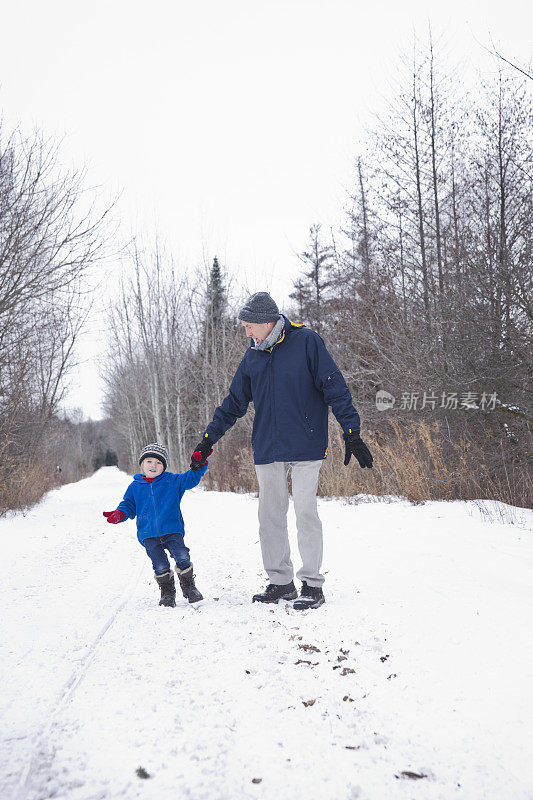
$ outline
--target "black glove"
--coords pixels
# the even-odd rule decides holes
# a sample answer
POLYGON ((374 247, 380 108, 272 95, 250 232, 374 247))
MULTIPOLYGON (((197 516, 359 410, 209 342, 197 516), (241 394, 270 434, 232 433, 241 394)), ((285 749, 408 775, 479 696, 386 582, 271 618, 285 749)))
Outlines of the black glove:
POLYGON ((194 472, 204 466, 209 455, 213 452, 212 448, 213 442, 206 435, 201 442, 197 446, 191 457, 190 467, 194 472))
POLYGON ((344 465, 347 466, 352 455, 357 459, 361 468, 372 468, 373 458, 367 446, 360 437, 359 432, 344 433, 345 445, 345 454, 344 465))

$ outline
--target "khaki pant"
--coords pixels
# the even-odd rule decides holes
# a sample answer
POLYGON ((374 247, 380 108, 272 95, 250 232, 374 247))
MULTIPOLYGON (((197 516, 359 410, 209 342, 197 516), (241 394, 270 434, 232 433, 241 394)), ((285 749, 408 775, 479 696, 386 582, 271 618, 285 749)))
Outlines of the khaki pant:
POLYGON ((322 525, 318 515, 316 495, 320 468, 323 460, 312 461, 277 462, 255 466, 259 484, 259 533, 264 567, 271 583, 282 585, 289 584, 295 575, 291 560, 287 524, 287 513, 289 505, 289 498, 287 480, 289 469, 292 473, 292 491, 296 517, 298 546, 303 566, 297 571, 297 577, 311 586, 322 586, 325 577, 320 573, 323 551, 322 525))

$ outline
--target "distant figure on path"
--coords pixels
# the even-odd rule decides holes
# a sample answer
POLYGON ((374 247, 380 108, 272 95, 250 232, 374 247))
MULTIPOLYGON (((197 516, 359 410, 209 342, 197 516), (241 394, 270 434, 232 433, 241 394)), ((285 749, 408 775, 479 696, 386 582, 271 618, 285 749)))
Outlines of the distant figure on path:
MULTIPOLYGON (((298 610, 320 607, 325 601, 322 587, 325 577, 320 573, 323 551, 322 525, 318 515, 316 495, 320 468, 327 454, 328 438, 328 405, 344 431, 346 466, 353 454, 362 468, 372 468, 373 457, 360 436, 360 419, 343 376, 317 333, 285 318, 268 292, 258 292, 251 296, 238 315, 251 342, 234 376, 227 396, 217 408, 195 452, 206 458, 213 446, 245 412, 252 400, 256 409, 251 443, 259 486, 259 531, 263 563, 270 582, 265 591, 253 596, 252 601, 268 603, 296 599, 293 607, 298 610), (288 472, 292 471, 292 490, 297 522, 298 544, 302 565, 296 576, 303 581, 299 598, 293 581, 294 572, 291 560, 287 526, 287 514, 289 503, 287 480, 288 472)), ((198 470, 198 462, 193 455, 190 468, 198 470)))

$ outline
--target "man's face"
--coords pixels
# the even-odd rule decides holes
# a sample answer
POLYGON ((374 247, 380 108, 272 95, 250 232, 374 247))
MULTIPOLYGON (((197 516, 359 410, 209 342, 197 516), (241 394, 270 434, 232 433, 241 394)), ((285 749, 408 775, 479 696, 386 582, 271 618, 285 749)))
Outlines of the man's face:
POLYGON ((252 323, 241 321, 246 333, 247 337, 252 338, 259 343, 265 340, 266 338, 273 329, 275 325, 275 322, 261 323, 252 323))
POLYGON ((152 457, 148 457, 143 460, 144 474, 148 477, 156 477, 162 473, 164 469, 163 463, 157 459, 152 457))

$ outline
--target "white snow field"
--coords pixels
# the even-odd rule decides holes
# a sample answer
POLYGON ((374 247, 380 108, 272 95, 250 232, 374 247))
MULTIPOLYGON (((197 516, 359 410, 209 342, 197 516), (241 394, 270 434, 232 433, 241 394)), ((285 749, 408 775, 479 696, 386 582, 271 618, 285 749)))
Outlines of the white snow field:
POLYGON ((319 501, 325 534, 326 605, 316 611, 296 612, 288 605, 251 604, 251 595, 265 585, 257 533, 257 498, 195 489, 185 494, 183 510, 198 583, 206 599, 196 610, 180 598, 176 609, 158 607, 159 594, 146 553, 137 541, 133 521, 111 527, 101 514, 116 507, 130 478, 116 468, 104 468, 88 479, 53 491, 27 515, 14 515, 0 522, 2 569, 0 645, 1 665, 0 800, 108 800, 142 798, 149 800, 300 800, 379 800, 384 797, 411 800, 531 800, 533 796, 533 648, 532 644, 533 512, 496 504, 503 521, 489 522, 475 503, 359 502, 319 501))

